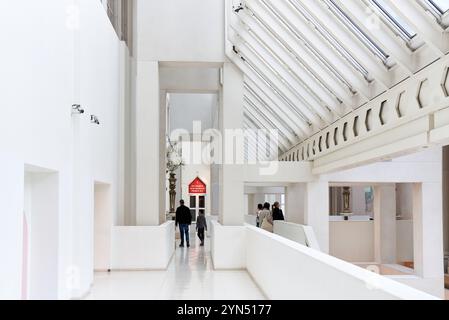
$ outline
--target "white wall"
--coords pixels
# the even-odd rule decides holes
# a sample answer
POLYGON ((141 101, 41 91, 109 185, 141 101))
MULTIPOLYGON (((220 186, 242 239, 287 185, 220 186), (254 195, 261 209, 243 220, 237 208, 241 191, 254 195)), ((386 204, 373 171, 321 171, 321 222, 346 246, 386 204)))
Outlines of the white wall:
POLYGON ((93 180, 111 184, 111 189, 116 190, 117 160, 117 128, 119 84, 119 41, 99 1, 79 0, 80 16, 75 15, 70 0, 54 0, 36 1, 26 0, 0 4, 0 18, 3 24, 9 27, 0 29, 0 36, 10 49, 0 51, 0 86, 5 89, 2 93, 2 116, 0 120, 0 142, 2 175, 0 190, 4 190, 8 201, 0 201, 2 245, 8 244, 8 250, 1 249, 8 264, 2 264, 0 275, 0 297, 5 298, 20 298, 21 253, 24 167, 26 163, 59 173, 59 246, 58 281, 60 298, 78 297, 86 293, 90 286, 93 276, 93 180), (71 117, 71 106, 74 102, 82 104, 87 112, 82 116, 71 117), (96 126, 90 123, 89 114, 97 115, 102 125, 96 126), (79 277, 79 281, 69 282, 79 277))
MULTIPOLYGON (((242 226, 229 226, 225 227, 215 221, 211 221, 211 254, 214 268, 219 270, 234 269, 246 269, 246 227, 242 226)), ((258 248, 262 251, 266 250, 263 248, 258 248)))
POLYGON ((334 222, 330 222, 329 235, 330 244, 329 245, 329 254, 340 259, 351 262, 375 262, 374 251, 374 221, 336 221, 334 222))
POLYGON ((180 0, 150 1, 146 0, 136 0, 137 23, 136 52, 139 60, 156 61, 179 61, 188 62, 192 61, 213 62, 224 62, 224 2, 220 0, 192 0, 188 1, 180 0))
POLYGON ((169 221, 159 226, 128 227, 118 226, 112 228, 112 270, 164 270, 167 268, 175 250, 175 225, 173 221, 169 221))
POLYGON ((396 220, 396 233, 397 241, 396 245, 397 251, 397 255, 396 260, 399 262, 413 261, 414 258, 413 253, 414 248, 413 243, 413 220, 396 220))

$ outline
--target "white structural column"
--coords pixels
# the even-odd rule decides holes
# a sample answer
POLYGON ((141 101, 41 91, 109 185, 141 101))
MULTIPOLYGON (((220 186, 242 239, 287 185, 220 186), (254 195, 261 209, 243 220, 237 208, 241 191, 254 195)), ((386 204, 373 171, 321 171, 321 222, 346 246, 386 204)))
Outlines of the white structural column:
POLYGON ((396 259, 396 195, 395 184, 390 184, 386 185, 374 186, 374 226, 375 260, 377 263, 388 264, 393 264, 397 262, 396 259))
POLYGON ((413 188, 413 202, 414 248, 414 268, 417 275, 425 279, 434 279, 441 283, 441 290, 443 290, 443 245, 442 222, 442 186, 441 182, 425 182, 421 184, 415 184, 413 188))
MULTIPOLYGON (((244 158, 244 145, 237 142, 239 138, 232 135, 232 130, 242 130, 243 126, 243 103, 244 89, 243 74, 233 63, 225 62, 223 68, 223 81, 222 102, 220 114, 221 131, 223 135, 223 164, 220 173, 220 183, 221 189, 220 196, 220 221, 223 225, 234 226, 243 224, 244 220, 244 186, 241 172, 243 169, 243 164, 236 163, 244 158)), ((237 135, 239 131, 234 131, 237 135)))
POLYGON ((317 181, 313 182, 306 183, 305 201, 304 223, 313 229, 318 240, 321 251, 327 253, 329 252, 329 185, 327 181, 317 181))
POLYGON ((160 224, 159 208, 160 192, 159 194, 160 182, 160 126, 159 119, 160 103, 159 78, 159 67, 157 61, 138 61, 137 66, 136 101, 136 222, 138 226, 155 226, 160 224))

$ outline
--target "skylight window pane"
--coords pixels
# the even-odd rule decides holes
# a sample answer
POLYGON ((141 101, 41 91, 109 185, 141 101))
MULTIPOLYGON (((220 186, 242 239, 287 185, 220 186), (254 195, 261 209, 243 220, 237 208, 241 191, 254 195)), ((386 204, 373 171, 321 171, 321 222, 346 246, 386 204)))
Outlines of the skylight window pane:
POLYGON ((411 27, 383 0, 371 0, 371 2, 374 6, 378 8, 382 16, 387 19, 398 33, 398 35, 406 41, 409 41, 414 38, 418 33, 411 27))
POLYGON ((430 3, 439 10, 441 14, 444 14, 449 11, 449 0, 428 0, 429 4, 430 3))
POLYGON ((378 57, 381 59, 385 66, 389 66, 389 55, 366 34, 340 7, 336 4, 334 0, 324 0, 328 6, 330 10, 350 31, 370 50, 378 57))

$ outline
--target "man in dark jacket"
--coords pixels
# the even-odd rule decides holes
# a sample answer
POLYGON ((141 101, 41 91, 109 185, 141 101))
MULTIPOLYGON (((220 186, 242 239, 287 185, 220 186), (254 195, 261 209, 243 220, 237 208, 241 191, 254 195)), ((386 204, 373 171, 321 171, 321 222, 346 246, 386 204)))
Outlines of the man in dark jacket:
POLYGON ((275 202, 273 206, 272 214, 273 218, 273 221, 280 220, 282 221, 285 220, 284 217, 282 210, 281 211, 279 202, 275 202))
POLYGON ((188 207, 184 205, 184 200, 180 200, 180 207, 177 208, 176 213, 176 217, 175 222, 177 227, 178 223, 179 225, 181 241, 180 247, 184 247, 184 237, 188 246, 186 247, 190 247, 189 238, 189 226, 191 225, 192 219, 191 213, 189 208, 188 207))

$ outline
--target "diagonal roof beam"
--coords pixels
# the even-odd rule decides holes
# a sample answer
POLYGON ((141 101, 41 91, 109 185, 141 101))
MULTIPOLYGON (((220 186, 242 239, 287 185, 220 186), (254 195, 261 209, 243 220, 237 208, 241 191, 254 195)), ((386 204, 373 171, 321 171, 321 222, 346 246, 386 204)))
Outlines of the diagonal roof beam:
POLYGON ((266 108, 272 109, 287 125, 299 138, 303 138, 307 136, 311 132, 309 129, 308 133, 298 126, 298 122, 294 116, 294 114, 290 112, 287 106, 283 105, 283 102, 277 97, 275 93, 271 91, 271 88, 267 86, 262 82, 257 79, 253 80, 252 75, 246 75, 245 82, 250 90, 247 91, 252 91, 254 96, 259 98, 261 103, 265 104, 266 108))
POLYGON ((310 105, 306 103, 302 97, 298 96, 296 92, 270 67, 267 63, 257 56, 257 53, 250 49, 246 44, 234 37, 230 39, 230 40, 249 65, 263 75, 264 78, 269 80, 274 87, 279 91, 280 91, 285 98, 287 103, 291 105, 293 109, 297 109, 297 111, 304 119, 315 127, 320 128, 323 126, 322 119, 318 116, 310 105))
MULTIPOLYGON (((244 124, 248 127, 246 128, 252 129, 245 132, 245 136, 252 137, 259 149, 260 141, 258 141, 258 138, 254 131, 261 130, 268 130, 262 126, 246 115, 244 115, 244 124)), ((275 153, 280 151, 283 152, 287 151, 289 149, 284 149, 281 145, 277 145, 278 149, 277 151, 276 149, 272 143, 268 143, 269 147, 271 153, 275 154, 275 153)))
POLYGON ((243 30, 239 30, 240 34, 231 34, 231 40, 240 50, 245 57, 253 62, 267 75, 272 74, 281 81, 278 87, 282 90, 282 84, 284 84, 287 90, 286 93, 288 95, 287 91, 293 94, 288 97, 297 106, 302 106, 301 111, 303 113, 316 125, 321 127, 322 125, 317 115, 324 120, 324 124, 326 125, 333 122, 334 117, 330 109, 319 101, 313 93, 298 83, 296 79, 272 56, 243 30))
POLYGON ((401 17, 403 19, 419 33, 424 41, 440 56, 442 56, 449 52, 449 33, 442 30, 439 26, 432 22, 432 17, 428 16, 421 6, 417 2, 408 0, 385 0, 392 8, 396 8, 398 13, 401 17))
POLYGON ((259 102, 258 98, 254 97, 251 92, 247 91, 246 90, 244 98, 244 106, 252 109, 264 115, 269 118, 272 123, 274 128, 278 128, 282 133, 288 140, 292 145, 297 144, 299 140, 295 133, 279 118, 277 114, 275 114, 272 110, 267 108, 259 102))
POLYGON ((280 128, 277 128, 267 119, 260 113, 250 107, 249 108, 247 103, 245 106, 245 110, 244 111, 247 117, 251 119, 256 123, 257 123, 259 127, 268 131, 273 130, 278 130, 279 134, 279 142, 282 147, 286 150, 291 149, 292 145, 282 133, 283 132, 278 129, 280 128))
POLYGON ((269 95, 271 100, 285 112, 289 118, 294 120, 298 129, 298 134, 301 134, 303 136, 308 136, 313 133, 311 126, 295 111, 295 107, 291 105, 283 95, 272 83, 268 78, 262 74, 252 65, 248 61, 244 60, 240 56, 235 53, 229 53, 228 57, 243 71, 245 75, 253 81, 269 95))
POLYGON ((361 74, 351 67, 346 60, 337 54, 329 47, 320 42, 317 47, 301 34, 297 32, 284 20, 280 20, 259 1, 246 1, 245 3, 248 9, 255 14, 256 17, 272 30, 276 37, 283 40, 283 42, 289 45, 298 57, 303 58, 308 66, 321 74, 329 73, 333 75, 352 90, 357 92, 366 99, 370 99, 372 96, 369 86, 361 74), (314 67, 321 64, 327 72, 321 72, 314 67))
MULTIPOLYGON (((369 76, 384 86, 385 89, 392 87, 392 78, 389 74, 387 69, 380 60, 365 47, 356 36, 339 21, 335 17, 323 1, 309 0, 301 0, 301 3, 315 19, 321 23, 321 25, 337 39, 338 44, 342 46, 355 57, 360 64, 369 72, 369 76)), ((282 14, 287 16, 288 21, 292 20, 296 28, 308 28, 307 24, 304 22, 300 23, 298 18, 294 19, 301 16, 297 10, 292 10, 293 6, 283 6, 277 5, 278 10, 282 10, 282 14)), ((294 3, 298 4, 297 0, 292 0, 292 3, 294 3)), ((309 33, 313 32, 308 27, 309 33)))
POLYGON ((385 25, 379 17, 376 24, 373 28, 373 13, 364 3, 359 0, 335 0, 338 4, 363 30, 367 34, 378 44, 388 51, 389 53, 394 59, 404 70, 408 71, 409 75, 417 71, 417 66, 412 54, 413 54, 406 46, 402 45, 400 38, 395 35, 388 26, 385 25))
MULTIPOLYGON (((329 111, 334 112, 336 116, 341 116, 343 109, 339 102, 312 79, 307 72, 299 75, 296 73, 297 69, 293 70, 292 68, 296 63, 292 66, 287 64, 285 61, 280 58, 278 53, 273 51, 265 44, 264 40, 260 38, 252 32, 252 30, 247 31, 245 25, 243 25, 239 19, 231 20, 231 26, 246 43, 250 46, 274 69, 278 72, 280 76, 286 80, 307 102, 311 103, 314 108, 319 108, 316 112, 325 114, 323 116, 332 120, 332 115, 328 115, 329 111), (309 85, 310 81, 313 81, 313 90, 309 85), (309 81, 307 84, 303 79, 305 76, 309 81)), ((295 61, 289 60, 290 63, 295 61)))
POLYGON ((259 39, 263 39, 264 45, 270 49, 272 54, 275 54, 286 64, 311 87, 314 87, 317 94, 330 105, 329 99, 325 97, 330 96, 341 101, 348 106, 354 108, 356 107, 351 92, 342 83, 330 76, 329 72, 325 71, 317 60, 314 64, 315 68, 311 68, 304 60, 296 56, 290 46, 277 37, 270 29, 266 28, 253 17, 248 14, 250 10, 241 10, 238 14, 243 24, 249 28, 251 34, 259 39))

